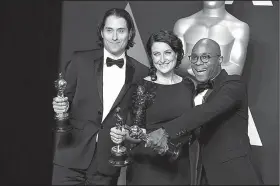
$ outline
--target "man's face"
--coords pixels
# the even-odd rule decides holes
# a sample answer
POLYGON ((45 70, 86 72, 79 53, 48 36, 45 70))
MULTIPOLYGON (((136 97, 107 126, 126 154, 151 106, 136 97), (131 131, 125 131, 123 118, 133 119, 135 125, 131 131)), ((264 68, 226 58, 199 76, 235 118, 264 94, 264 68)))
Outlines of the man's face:
POLYGON ((220 69, 220 63, 222 62, 222 58, 218 56, 218 52, 204 45, 202 45, 194 48, 191 55, 191 60, 196 61, 196 60, 198 61, 194 63, 194 62, 191 63, 191 67, 195 75, 196 79, 200 82, 206 82, 209 80, 214 78, 218 73, 220 69))
POLYGON ((104 28, 101 32, 103 39, 104 46, 107 51, 116 56, 120 56, 123 52, 125 52, 128 41, 130 37, 130 33, 127 27, 126 19, 112 15, 106 19, 105 23, 104 28))
POLYGON ((225 4, 225 1, 203 1, 203 6, 206 8, 212 9, 221 7, 221 6, 225 4))

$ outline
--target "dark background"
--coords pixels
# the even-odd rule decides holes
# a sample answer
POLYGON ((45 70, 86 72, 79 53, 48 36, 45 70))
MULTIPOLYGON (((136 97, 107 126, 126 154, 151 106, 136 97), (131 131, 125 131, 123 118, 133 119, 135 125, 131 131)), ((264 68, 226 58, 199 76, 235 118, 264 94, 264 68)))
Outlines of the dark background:
MULTIPOLYGON (((5 73, 16 82, 16 86, 11 86, 16 90, 10 89, 14 95, 9 98, 16 103, 16 114, 9 118, 12 128, 11 132, 4 132, 4 136, 11 141, 8 153, 9 159, 8 163, 9 183, 48 184, 51 182, 52 162, 52 137, 53 113, 51 103, 56 93, 53 82, 57 77, 59 65, 68 60, 72 51, 77 50, 89 49, 95 47, 96 35, 96 26, 106 10, 113 7, 125 8, 127 2, 122 1, 114 2, 67 2, 62 5, 58 1, 36 0, 3 3, 5 23, 3 28, 4 32, 4 46, 10 50, 4 54, 11 67, 11 73, 8 68, 5 73)), ((248 83, 249 105, 262 142, 264 147, 253 146, 254 157, 259 166, 266 184, 279 184, 279 106, 279 2, 273 1, 274 7, 254 6, 251 1, 236 1, 231 5, 226 5, 227 11, 239 19, 249 24, 251 31, 246 63, 244 69, 244 77, 248 83)), ((129 2, 143 42, 145 44, 150 34, 161 29, 172 30, 176 20, 182 17, 186 17, 202 9, 201 2, 183 1, 173 2, 169 1, 145 2, 129 2)))

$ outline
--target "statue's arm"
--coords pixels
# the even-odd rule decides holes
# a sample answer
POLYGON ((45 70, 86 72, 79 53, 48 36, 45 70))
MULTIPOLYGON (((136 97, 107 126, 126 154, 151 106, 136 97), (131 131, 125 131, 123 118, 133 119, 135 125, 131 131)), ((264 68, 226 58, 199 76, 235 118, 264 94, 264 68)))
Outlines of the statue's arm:
POLYGON ((173 31, 176 36, 182 41, 184 52, 185 56, 187 54, 185 41, 184 36, 184 35, 187 30, 189 26, 188 22, 184 19, 178 19, 180 20, 176 21, 176 23, 175 23, 173 31))
POLYGON ((248 25, 249 24, 243 23, 241 25, 233 29, 232 30, 232 34, 235 39, 230 56, 230 59, 228 64, 222 67, 231 75, 236 74, 241 75, 243 71, 243 68, 245 63, 247 51, 248 42, 249 42, 250 29, 248 25))
MULTIPOLYGON (((180 19, 175 23, 173 31, 176 36, 182 41, 184 53, 184 58, 183 56, 182 63, 183 63, 188 66, 190 65, 189 58, 188 60, 188 55, 189 55, 191 51, 187 51, 185 37, 184 37, 186 33, 191 26, 193 22, 193 19, 187 18, 184 18, 180 19)), ((183 75, 192 79, 194 79, 193 77, 194 75, 192 71, 193 70, 187 72, 189 73, 183 75)), ((187 68, 188 70, 188 67, 187 68)))

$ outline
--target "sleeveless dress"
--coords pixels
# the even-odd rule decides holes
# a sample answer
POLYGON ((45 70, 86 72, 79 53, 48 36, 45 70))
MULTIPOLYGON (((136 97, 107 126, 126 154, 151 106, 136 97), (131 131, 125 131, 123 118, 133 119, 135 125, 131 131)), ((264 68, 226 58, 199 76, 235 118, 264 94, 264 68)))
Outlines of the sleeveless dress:
MULTIPOLYGON (((180 157, 174 161, 169 161, 169 157, 159 155, 150 148, 145 148, 143 142, 132 149, 130 153, 133 160, 132 164, 127 167, 127 185, 190 185, 190 167, 188 147, 188 142, 183 145, 180 157)), ((140 127, 146 128, 148 133, 156 129, 156 124, 168 121, 178 117, 187 110, 193 108, 193 84, 188 80, 184 80, 178 84, 168 85, 157 84, 143 79, 137 84, 144 87, 154 95, 152 101, 145 111, 145 124, 140 127)))

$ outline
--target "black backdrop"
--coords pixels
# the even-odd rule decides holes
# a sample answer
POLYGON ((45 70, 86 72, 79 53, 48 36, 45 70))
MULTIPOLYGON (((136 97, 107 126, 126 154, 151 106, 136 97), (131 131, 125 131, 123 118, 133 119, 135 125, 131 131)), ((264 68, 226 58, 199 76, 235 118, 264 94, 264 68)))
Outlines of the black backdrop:
MULTIPOLYGON (((5 58, 3 63, 12 65, 4 70, 5 76, 17 83, 12 86, 3 87, 9 94, 6 100, 11 111, 6 126, 11 126, 13 130, 3 130, 4 137, 10 142, 7 162, 9 176, 8 183, 19 183, 23 184, 40 183, 50 184, 52 168, 52 139, 51 130, 53 113, 51 104, 55 91, 53 87, 53 82, 57 77, 60 55, 59 51, 61 36, 62 5, 58 1, 34 0, 3 3, 5 23, 2 29, 4 34, 4 47, 10 51, 4 53, 5 58)), ((252 8, 251 2, 234 2, 234 6, 227 7, 228 11, 238 18, 248 23, 252 29, 248 51, 244 77, 249 83, 248 87, 250 107, 253 115, 258 128, 264 147, 254 149, 256 156, 260 163, 266 184, 277 184, 279 172, 278 168, 279 160, 279 109, 278 105, 279 83, 279 47, 279 11, 277 2, 273 9, 265 9, 258 7, 252 8)), ((142 6, 151 10, 161 8, 154 4, 147 7, 139 2, 131 2, 131 7, 144 43, 145 43, 150 32, 156 31, 161 28, 155 26, 145 27, 145 18, 141 16, 141 9, 136 7, 142 6)), ((176 18, 168 22, 174 21, 181 16, 187 16, 196 11, 198 7, 194 5, 196 7, 186 12, 182 6, 174 13, 176 18)), ((122 2, 109 3, 98 10, 101 12, 114 6, 125 7, 126 3, 122 2)), ((158 20, 153 19, 166 29, 173 29, 171 24, 167 26, 158 20)), ((7 82, 8 78, 2 81, 7 82)), ((166 5, 165 10, 169 10, 166 5)))
POLYGON ((4 8, 4 21, 1 26, 4 35, 3 48, 9 50, 3 53, 5 57, 1 63, 10 66, 1 71, 6 76, 1 81, 11 85, 4 88, 8 94, 3 100, 7 105, 7 107, 2 106, 1 110, 9 108, 8 117, 3 122, 3 126, 8 126, 12 128, 1 130, 1 134, 5 137, 3 143, 8 143, 8 159, 4 161, 8 168, 1 167, 3 173, 8 171, 8 177, 1 175, 1 186, 5 180, 8 184, 24 184, 28 185, 33 184, 51 184, 52 164, 52 134, 51 129, 53 122, 52 118, 53 114, 51 103, 55 93, 53 82, 57 77, 59 53, 61 4, 57 1, 41 0, 34 0, 30 1, 6 1, 1 3, 1 8, 4 8))

